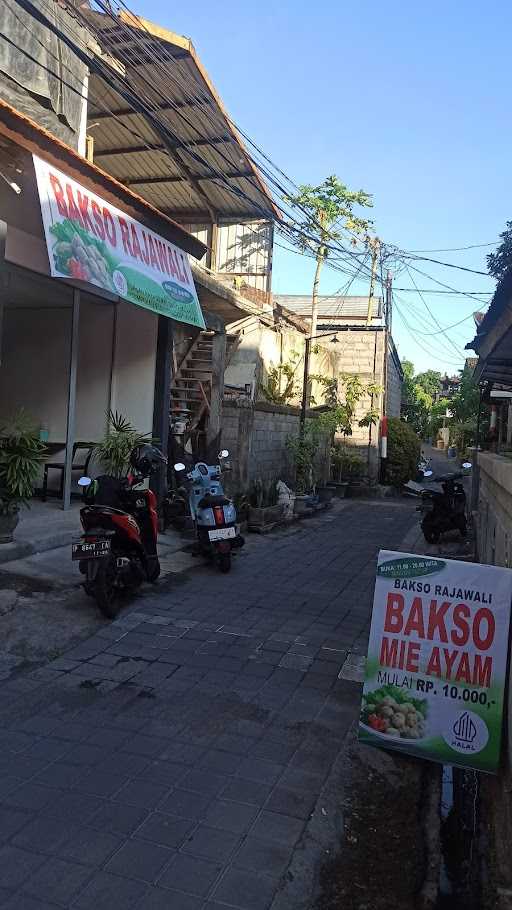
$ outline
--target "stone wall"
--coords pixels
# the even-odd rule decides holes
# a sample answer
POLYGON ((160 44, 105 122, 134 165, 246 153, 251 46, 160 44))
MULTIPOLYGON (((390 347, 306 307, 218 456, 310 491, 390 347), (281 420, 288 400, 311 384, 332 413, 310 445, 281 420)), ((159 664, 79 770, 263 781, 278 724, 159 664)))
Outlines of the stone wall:
MULTIPOLYGON (((510 861, 510 845, 512 838, 512 753, 510 746, 510 737, 512 729, 512 688, 509 683, 505 727, 507 739, 504 750, 504 764, 498 776, 482 775, 481 781, 479 814, 482 832, 488 846, 481 858, 483 889, 481 905, 483 910, 510 910, 512 903, 512 867, 510 861)), ((473 456, 473 477, 475 486, 472 498, 473 505, 478 502, 478 510, 475 517, 477 554, 477 561, 484 563, 510 567, 512 560, 512 461, 496 454, 478 452, 478 460, 473 456)))
POLYGON ((402 379, 398 369, 392 352, 388 350, 387 383, 387 415, 390 417, 400 417, 401 409, 402 383, 402 379))
MULTIPOLYGON (((232 470, 229 480, 229 485, 232 492, 247 491, 257 478, 266 481, 281 479, 293 487, 294 473, 293 464, 286 444, 288 437, 299 434, 300 413, 298 408, 274 405, 264 402, 253 403, 242 399, 238 401, 225 401, 223 407, 222 446, 229 450, 232 470)), ((329 474, 329 442, 325 440, 324 444, 320 446, 317 458, 316 475, 323 481, 327 481, 329 474)))

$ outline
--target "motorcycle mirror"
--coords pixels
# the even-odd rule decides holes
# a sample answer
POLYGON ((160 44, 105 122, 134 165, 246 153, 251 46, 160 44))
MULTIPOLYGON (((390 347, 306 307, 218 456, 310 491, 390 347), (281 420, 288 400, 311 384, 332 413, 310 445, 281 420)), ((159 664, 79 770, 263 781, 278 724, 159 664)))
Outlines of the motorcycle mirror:
POLYGON ((88 487, 92 482, 91 478, 86 476, 82 476, 78 481, 78 486, 83 487, 88 487))
POLYGON ((465 462, 461 465, 464 470, 468 470, 471 469, 472 465, 473 464, 469 462, 465 462))
POLYGON ((224 459, 228 457, 229 456, 229 452, 226 448, 219 453, 219 459, 224 459))
POLYGON ((429 477, 433 476, 433 471, 431 470, 427 470, 423 472, 423 476, 425 477, 429 477))
POLYGON ((185 465, 182 463, 178 463, 174 464, 174 469, 176 472, 180 472, 185 470, 185 465))

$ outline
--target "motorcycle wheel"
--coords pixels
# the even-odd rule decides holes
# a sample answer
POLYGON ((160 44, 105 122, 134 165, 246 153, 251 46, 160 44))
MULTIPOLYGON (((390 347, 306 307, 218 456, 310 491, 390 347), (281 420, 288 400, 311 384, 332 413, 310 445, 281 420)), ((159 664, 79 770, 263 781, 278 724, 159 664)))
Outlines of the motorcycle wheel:
POLYGON ((156 582, 160 575, 161 571, 160 563, 158 561, 157 563, 148 577, 148 580, 152 583, 156 582))
POLYGON ((423 532, 426 542, 432 544, 437 544, 440 539, 440 532, 432 529, 425 529, 423 532))
POLYGON ((94 595, 101 613, 108 619, 114 619, 117 615, 120 609, 119 596, 119 590, 115 587, 116 573, 116 566, 115 557, 101 558, 98 568, 94 584, 94 595))
POLYGON ((222 573, 228 573, 231 568, 231 554, 230 553, 226 554, 221 554, 219 557, 219 568, 222 573))

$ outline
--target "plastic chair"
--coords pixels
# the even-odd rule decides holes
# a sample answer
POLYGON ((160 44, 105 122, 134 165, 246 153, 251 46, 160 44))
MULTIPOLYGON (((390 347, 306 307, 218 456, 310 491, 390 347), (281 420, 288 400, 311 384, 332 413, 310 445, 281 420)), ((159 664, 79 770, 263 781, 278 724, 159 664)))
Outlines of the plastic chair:
MULTIPOLYGON (((72 472, 80 472, 87 475, 89 465, 94 449, 94 444, 85 442, 77 442, 73 444, 72 463, 72 472), (83 463, 75 463, 75 457, 79 451, 87 450, 87 454, 83 463)), ((60 482, 58 496, 62 499, 64 491, 64 484, 65 462, 47 462, 44 466, 42 493, 42 501, 46 502, 48 493, 48 474, 49 470, 60 471, 60 482)))

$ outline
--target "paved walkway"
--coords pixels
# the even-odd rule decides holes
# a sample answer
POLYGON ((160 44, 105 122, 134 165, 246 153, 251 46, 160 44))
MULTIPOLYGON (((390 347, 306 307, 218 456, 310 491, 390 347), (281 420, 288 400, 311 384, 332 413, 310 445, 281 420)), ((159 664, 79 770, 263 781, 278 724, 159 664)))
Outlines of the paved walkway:
POLYGON ((0 907, 4 910, 47 910, 50 906, 86 910, 223 910, 265 910, 281 901, 286 890, 286 871, 348 729, 357 715, 359 685, 337 677, 348 651, 365 653, 377 549, 397 547, 416 517, 411 504, 355 502, 302 526, 299 532, 251 539, 228 577, 204 567, 174 579, 141 598, 117 620, 45 668, 2 684, 0 704, 0 907))

